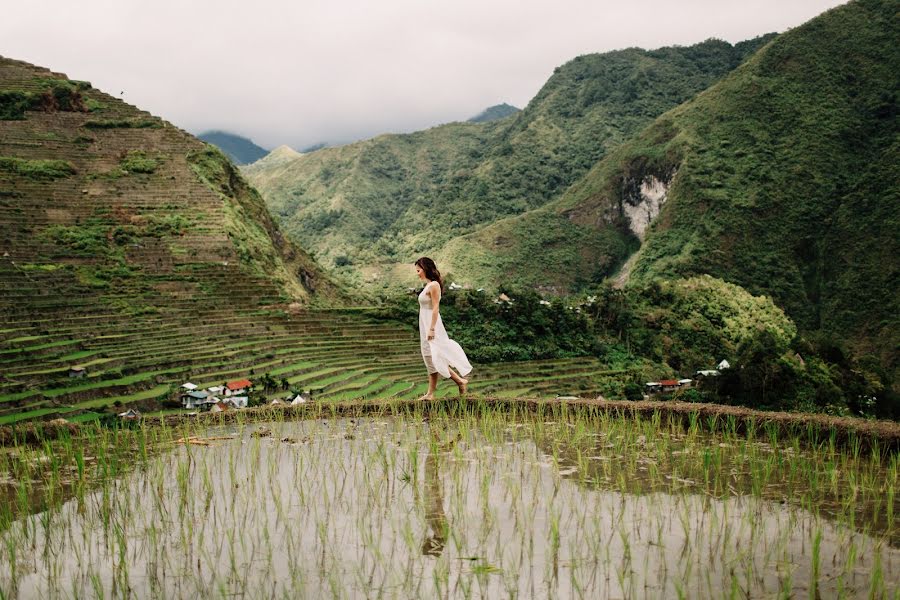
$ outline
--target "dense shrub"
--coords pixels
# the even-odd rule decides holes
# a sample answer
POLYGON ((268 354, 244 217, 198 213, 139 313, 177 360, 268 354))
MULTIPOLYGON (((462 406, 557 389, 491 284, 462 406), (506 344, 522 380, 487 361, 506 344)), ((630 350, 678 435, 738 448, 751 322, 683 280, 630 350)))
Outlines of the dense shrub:
POLYGON ((151 174, 155 172, 158 166, 158 160, 147 156, 145 152, 141 151, 130 151, 120 163, 122 169, 130 173, 151 174))
POLYGON ((42 81, 46 88, 40 91, 30 92, 18 90, 8 90, 0 92, 0 120, 20 120, 25 118, 25 111, 30 110, 48 112, 62 111, 77 112, 84 112, 88 110, 81 92, 83 89, 87 89, 91 86, 82 82, 73 82, 65 80, 46 79, 42 81))
POLYGON ((91 129, 100 129, 133 128, 139 129, 142 128, 162 128, 161 122, 148 119, 114 119, 112 120, 91 120, 84 123, 84 127, 91 129))
MULTIPOLYGON (((594 333, 590 320, 579 311, 560 302, 544 305, 540 296, 532 290, 505 290, 511 301, 499 301, 486 293, 469 290, 446 291, 441 301, 441 314, 450 336, 462 345, 472 360, 482 362, 515 361, 595 355, 601 352, 601 345, 594 333)), ((417 324, 418 305, 415 299, 392 297, 385 302, 378 314, 382 318, 388 318, 412 324, 417 324)))
POLYGON ((50 180, 68 177, 76 173, 76 171, 72 164, 67 161, 61 160, 31 160, 12 157, 0 157, 0 172, 6 172, 11 173, 34 180, 50 180))

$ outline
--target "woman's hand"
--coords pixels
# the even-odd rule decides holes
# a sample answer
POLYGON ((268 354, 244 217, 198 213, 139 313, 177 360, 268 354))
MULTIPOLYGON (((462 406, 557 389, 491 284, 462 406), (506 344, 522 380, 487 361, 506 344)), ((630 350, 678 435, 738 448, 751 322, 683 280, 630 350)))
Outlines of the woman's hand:
POLYGON ((434 328, 430 328, 427 337, 428 342, 434 339, 435 335, 434 328))

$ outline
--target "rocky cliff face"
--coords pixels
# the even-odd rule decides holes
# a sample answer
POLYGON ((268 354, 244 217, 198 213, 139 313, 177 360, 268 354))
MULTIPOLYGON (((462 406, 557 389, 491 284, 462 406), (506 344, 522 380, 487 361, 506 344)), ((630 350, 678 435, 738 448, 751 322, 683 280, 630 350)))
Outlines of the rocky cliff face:
POLYGON ((667 199, 669 184, 674 174, 662 179, 650 174, 648 174, 638 180, 627 181, 621 204, 621 209, 630 230, 639 240, 644 241, 648 228, 660 212, 667 199))

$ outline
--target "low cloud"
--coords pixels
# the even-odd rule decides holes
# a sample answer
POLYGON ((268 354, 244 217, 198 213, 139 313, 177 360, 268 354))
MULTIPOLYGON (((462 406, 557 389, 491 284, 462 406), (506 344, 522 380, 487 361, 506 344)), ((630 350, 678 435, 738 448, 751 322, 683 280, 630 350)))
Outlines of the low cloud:
POLYGON ((322 141, 343 142, 387 132, 404 132, 471 117, 489 105, 505 102, 524 107, 557 66, 578 55, 632 46, 651 48, 674 44, 689 45, 714 36, 733 42, 797 26, 840 2, 829 0, 702 0, 564 1, 556 3, 523 0, 427 2, 423 0, 283 1, 232 2, 217 0, 138 2, 131 0, 91 0, 75 3, 53 0, 45 2, 21 2, 5 8, 0 30, 0 54, 67 73, 167 119, 188 130, 224 129, 242 134, 269 148, 285 143, 300 148, 322 141))

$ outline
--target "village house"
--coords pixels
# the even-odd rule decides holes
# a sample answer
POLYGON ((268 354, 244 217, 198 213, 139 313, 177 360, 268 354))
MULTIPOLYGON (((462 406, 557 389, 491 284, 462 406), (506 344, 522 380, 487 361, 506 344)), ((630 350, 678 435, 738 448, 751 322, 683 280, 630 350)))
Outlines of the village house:
POLYGON ((695 374, 695 378, 699 379, 711 377, 716 377, 721 375, 721 371, 726 370, 730 368, 730 363, 724 359, 720 361, 715 369, 698 370, 695 374))
POLYGON ((246 394, 252 386, 252 382, 247 379, 242 379, 229 382, 226 383, 224 392, 226 397, 234 396, 238 395, 238 396, 246 394))
POLYGON ((130 410, 118 414, 119 417, 124 420, 138 420, 141 416, 140 412, 134 409, 128 409, 130 410))
POLYGON ((68 375, 71 378, 82 378, 86 377, 87 373, 86 369, 83 367, 74 366, 69 368, 68 375))
POLYGON ((670 392, 683 388, 690 387, 693 383, 693 379, 682 379, 678 380, 670 379, 666 379, 655 382, 649 382, 645 384, 645 391, 647 395, 670 392))
POLYGON ((233 408, 247 408, 249 399, 247 396, 231 396, 227 398, 227 402, 231 404, 233 408))
POLYGON ((672 379, 667 379, 665 380, 660 380, 659 383, 662 392, 668 392, 676 390, 679 386, 679 381, 672 379))
POLYGON ((200 407, 205 407, 209 395, 206 391, 194 390, 186 393, 181 396, 181 400, 182 404, 185 409, 192 409, 200 407))

